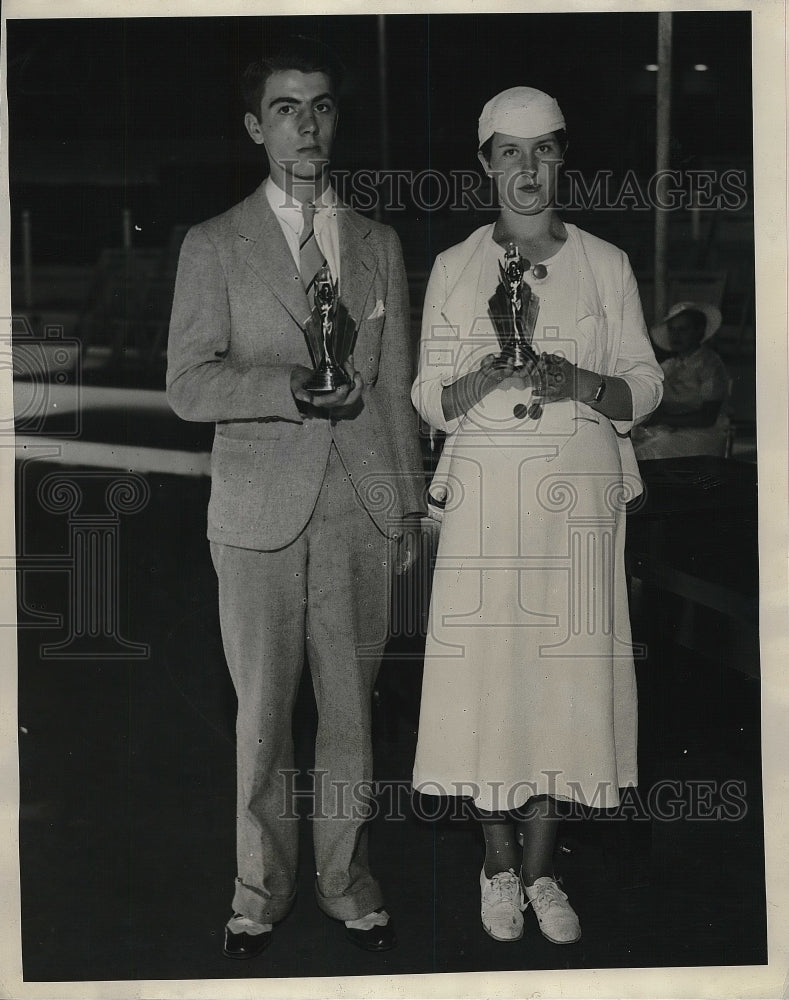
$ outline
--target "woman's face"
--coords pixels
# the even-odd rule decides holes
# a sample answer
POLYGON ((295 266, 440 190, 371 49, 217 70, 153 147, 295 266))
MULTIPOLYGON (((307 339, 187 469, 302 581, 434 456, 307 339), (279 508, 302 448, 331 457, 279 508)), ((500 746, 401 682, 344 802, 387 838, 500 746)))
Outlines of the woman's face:
POLYGON ((553 132, 532 138, 521 138, 495 132, 491 145, 490 164, 480 155, 483 165, 496 182, 500 204, 521 215, 531 215, 538 214, 554 204, 556 191, 558 170, 562 160, 562 148, 553 132))
POLYGON ((683 312, 674 317, 667 322, 668 338, 672 351, 680 355, 685 355, 691 353, 697 349, 702 341, 705 327, 694 321, 694 317, 687 312, 683 312))

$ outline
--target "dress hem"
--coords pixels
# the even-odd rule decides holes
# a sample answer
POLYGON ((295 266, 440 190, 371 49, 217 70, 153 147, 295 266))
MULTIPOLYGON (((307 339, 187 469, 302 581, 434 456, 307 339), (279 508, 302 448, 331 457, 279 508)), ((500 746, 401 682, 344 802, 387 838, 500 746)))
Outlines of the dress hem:
POLYGON ((434 779, 418 779, 414 776, 413 789, 421 795, 471 799, 476 807, 487 812, 511 812, 522 808, 534 796, 546 796, 561 802, 575 803, 588 808, 610 809, 620 805, 620 790, 639 785, 636 773, 630 778, 615 781, 564 781, 559 788, 550 773, 548 782, 522 781, 512 784, 499 781, 478 782, 466 780, 442 781, 434 779))

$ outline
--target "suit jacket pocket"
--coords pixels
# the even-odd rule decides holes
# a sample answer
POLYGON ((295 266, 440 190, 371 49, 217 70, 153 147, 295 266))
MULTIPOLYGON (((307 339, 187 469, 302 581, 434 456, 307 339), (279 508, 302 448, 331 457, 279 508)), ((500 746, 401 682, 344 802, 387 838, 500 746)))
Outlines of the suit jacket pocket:
POLYGON ((210 524, 222 532, 244 532, 253 529, 261 515, 261 501, 267 491, 267 481, 275 464, 273 453, 277 447, 277 441, 235 439, 217 435, 215 439, 211 459, 211 470, 212 482, 208 516, 210 524))
POLYGON ((282 435, 266 439, 245 440, 216 434, 212 456, 211 497, 208 510, 209 536, 212 540, 250 548, 271 549, 278 548, 292 540, 308 520, 320 489, 331 440, 329 421, 313 421, 308 425, 280 423, 275 425, 282 435))

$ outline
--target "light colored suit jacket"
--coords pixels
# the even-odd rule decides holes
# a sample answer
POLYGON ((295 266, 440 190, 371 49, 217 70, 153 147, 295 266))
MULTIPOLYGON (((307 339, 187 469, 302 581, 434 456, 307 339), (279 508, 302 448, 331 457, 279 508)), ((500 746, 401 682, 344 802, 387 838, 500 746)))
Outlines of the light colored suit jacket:
POLYGON ((359 498, 384 533, 392 535, 401 515, 424 510, 422 461, 418 445, 416 416, 408 396, 412 377, 407 284, 399 240, 392 229, 364 218, 342 204, 338 208, 342 299, 359 330, 353 360, 364 381, 362 403, 353 416, 335 420, 302 414, 290 391, 290 371, 295 364, 312 367, 302 327, 311 310, 295 262, 262 186, 227 212, 190 229, 181 250, 170 327, 167 380, 168 400, 177 414, 187 420, 216 422, 207 536, 214 542, 268 551, 289 544, 306 525, 316 502, 333 439, 359 498))

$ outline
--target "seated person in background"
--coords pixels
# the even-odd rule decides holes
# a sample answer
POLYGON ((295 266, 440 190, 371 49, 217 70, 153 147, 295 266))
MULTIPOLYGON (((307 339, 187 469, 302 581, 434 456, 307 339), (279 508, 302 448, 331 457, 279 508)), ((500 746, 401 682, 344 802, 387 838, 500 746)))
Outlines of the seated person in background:
POLYGON ((729 421, 727 410, 729 391, 729 375, 719 355, 704 343, 720 328, 721 312, 713 305, 681 301, 672 307, 663 321, 651 329, 652 340, 661 350, 673 352, 673 356, 662 362, 664 374, 664 390, 661 404, 642 425, 633 428, 632 440, 638 460, 697 455, 724 455, 729 421))

